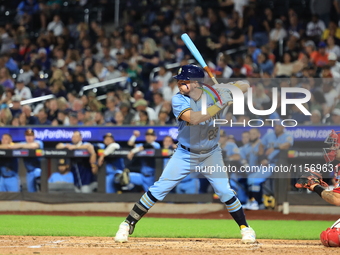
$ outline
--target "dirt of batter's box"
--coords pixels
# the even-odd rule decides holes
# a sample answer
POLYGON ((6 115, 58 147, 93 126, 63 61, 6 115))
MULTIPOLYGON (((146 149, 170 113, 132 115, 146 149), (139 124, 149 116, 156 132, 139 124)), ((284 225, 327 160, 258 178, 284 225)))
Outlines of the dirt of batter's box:
MULTIPOLYGON (((285 216, 283 213, 269 210, 259 210, 257 211, 245 211, 246 216, 248 220, 256 220, 254 219, 266 220, 319 220, 336 221, 339 217, 338 215, 330 214, 313 214, 291 213, 285 216)), ((20 212, 6 211, 4 212, 0 212, 0 215, 8 214, 21 215, 47 215, 70 216, 96 216, 119 217, 126 217, 128 213, 114 212, 59 212, 55 211, 51 212, 38 211, 20 212)), ((232 218, 227 210, 219 211, 201 214, 169 214, 149 213, 144 217, 170 218, 176 218, 199 219, 232 219, 232 218)))
POLYGON ((156 254, 160 255, 167 254, 175 254, 182 255, 193 254, 197 255, 216 254, 226 254, 230 255, 243 254, 335 254, 340 252, 339 248, 333 248, 325 247, 317 240, 275 240, 261 239, 255 244, 247 245, 236 239, 212 239, 190 238, 185 239, 175 238, 130 238, 128 243, 114 243, 113 238, 103 237, 61 237, 39 236, 35 237, 31 236, 0 236, 0 254, 48 254, 52 255, 59 254, 80 254, 84 255, 91 254, 115 254, 120 255, 135 254, 142 255, 146 254, 151 255, 156 254))

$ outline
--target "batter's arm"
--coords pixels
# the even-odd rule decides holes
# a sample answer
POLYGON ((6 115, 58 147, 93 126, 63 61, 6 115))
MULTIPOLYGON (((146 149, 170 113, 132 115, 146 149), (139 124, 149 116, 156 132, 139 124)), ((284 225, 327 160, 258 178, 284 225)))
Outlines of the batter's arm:
POLYGON ((188 110, 181 114, 178 118, 181 118, 182 120, 187 122, 193 125, 197 125, 200 123, 210 119, 212 117, 208 114, 204 115, 202 115, 201 111, 197 111, 195 112, 192 110, 188 110))

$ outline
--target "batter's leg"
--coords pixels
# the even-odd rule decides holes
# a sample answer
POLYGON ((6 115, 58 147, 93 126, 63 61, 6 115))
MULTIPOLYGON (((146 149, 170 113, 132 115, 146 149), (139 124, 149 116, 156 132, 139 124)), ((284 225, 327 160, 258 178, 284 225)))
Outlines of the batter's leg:
POLYGON ((226 168, 223 168, 224 164, 220 147, 218 147, 212 152, 206 155, 206 158, 202 162, 201 166, 215 166, 210 170, 216 170, 209 173, 204 173, 204 175, 209 181, 213 187, 215 192, 219 197, 222 203, 225 203, 229 212, 235 221, 239 226, 241 230, 242 238, 242 242, 247 243, 255 243, 255 233, 253 229, 249 227, 241 204, 239 200, 235 195, 230 186, 227 171, 226 173, 226 168), (220 168, 217 166, 223 166, 220 168))
POLYGON ((198 158, 195 156, 193 156, 187 151, 182 148, 178 148, 167 164, 159 180, 152 185, 149 189, 134 206, 130 212, 128 216, 124 222, 120 224, 118 232, 116 233, 115 240, 117 242, 127 242, 128 236, 132 234, 137 223, 148 211, 157 201, 163 200, 166 195, 184 178, 190 173, 190 165, 198 158))

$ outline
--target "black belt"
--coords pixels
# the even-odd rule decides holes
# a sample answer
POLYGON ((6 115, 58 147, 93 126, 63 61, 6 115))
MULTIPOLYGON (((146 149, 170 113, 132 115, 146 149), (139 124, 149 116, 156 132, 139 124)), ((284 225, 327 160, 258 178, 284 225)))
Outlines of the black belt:
POLYGON ((184 146, 185 145, 180 144, 181 147, 186 150, 192 153, 199 154, 205 154, 210 152, 217 148, 218 144, 217 144, 211 148, 207 150, 202 150, 200 151, 196 150, 192 150, 188 147, 184 146))

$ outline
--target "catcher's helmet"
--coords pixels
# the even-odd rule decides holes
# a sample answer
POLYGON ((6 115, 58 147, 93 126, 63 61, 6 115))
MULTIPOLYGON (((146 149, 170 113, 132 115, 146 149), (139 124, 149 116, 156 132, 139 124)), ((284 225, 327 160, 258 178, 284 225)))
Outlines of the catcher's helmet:
POLYGON ((184 80, 199 79, 204 78, 204 72, 202 68, 196 65, 184 65, 178 70, 178 74, 177 75, 172 78, 174 78, 178 80, 184 80))
POLYGON ((340 132, 332 130, 325 140, 325 143, 330 145, 330 148, 323 148, 324 154, 324 158, 327 163, 330 162, 334 161, 338 149, 339 151, 340 147, 340 132))

